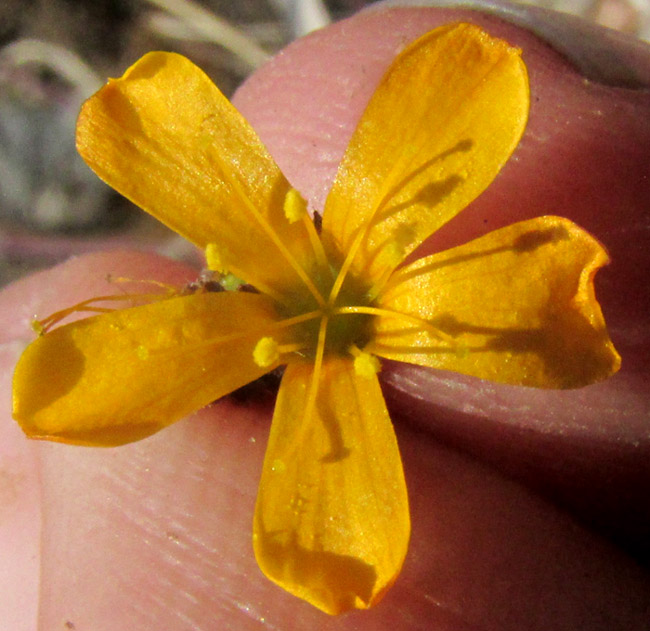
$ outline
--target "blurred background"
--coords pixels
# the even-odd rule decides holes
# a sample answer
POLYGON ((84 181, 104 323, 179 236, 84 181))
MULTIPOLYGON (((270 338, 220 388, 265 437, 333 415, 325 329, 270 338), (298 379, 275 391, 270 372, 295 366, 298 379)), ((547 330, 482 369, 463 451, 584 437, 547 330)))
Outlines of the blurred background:
MULTIPOLYGON (((30 271, 52 265, 74 254, 100 249, 129 248, 152 249, 166 255, 189 259, 195 255, 190 246, 111 191, 82 162, 74 148, 75 123, 81 102, 101 86, 109 76, 119 76, 136 58, 153 49, 173 50, 189 56, 210 75, 228 96, 252 71, 291 40, 354 13, 371 2, 355 0, 123 0, 0 0, 0 287, 30 271)), ((529 0, 524 3, 575 14, 650 41, 650 0, 529 0)))

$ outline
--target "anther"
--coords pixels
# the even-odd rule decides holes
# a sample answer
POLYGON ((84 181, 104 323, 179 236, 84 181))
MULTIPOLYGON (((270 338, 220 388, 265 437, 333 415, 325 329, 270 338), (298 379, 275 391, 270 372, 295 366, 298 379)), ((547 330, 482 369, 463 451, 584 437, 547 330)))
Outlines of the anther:
POLYGON ((253 357, 254 361, 259 367, 264 368, 269 367, 278 361, 279 357, 279 344, 271 337, 262 337, 257 343, 253 352, 253 357))
POLYGON ((206 262, 207 266, 210 270, 216 271, 222 274, 227 274, 228 270, 224 258, 223 253, 215 243, 208 243, 205 249, 206 262))
POLYGON ((381 365, 379 360, 375 355, 359 350, 355 345, 349 349, 354 358, 354 369, 356 374, 361 377, 367 378, 371 378, 377 374, 381 369, 381 365))
POLYGON ((281 355, 291 353, 302 350, 306 345, 298 343, 281 345, 272 337, 263 337, 257 343, 253 352, 253 358, 255 363, 262 368, 267 368, 277 363, 280 359, 281 355))
POLYGON ((44 335, 46 331, 44 326, 43 325, 39 320, 35 319, 31 321, 30 325, 32 329, 39 337, 44 335))
POLYGON ((293 188, 290 188, 285 197, 283 209, 284 209, 284 213, 289 223, 294 223, 302 218, 307 212, 307 205, 305 201, 297 190, 293 188))

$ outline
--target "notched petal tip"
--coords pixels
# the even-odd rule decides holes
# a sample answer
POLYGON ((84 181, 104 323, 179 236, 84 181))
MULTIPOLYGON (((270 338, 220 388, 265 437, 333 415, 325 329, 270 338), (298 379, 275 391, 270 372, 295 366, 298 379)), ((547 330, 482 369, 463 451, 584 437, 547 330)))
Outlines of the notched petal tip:
POLYGON ((608 334, 601 308, 596 299, 593 280, 596 273, 608 260, 607 253, 597 240, 569 220, 548 216, 518 223, 488 234, 465 245, 420 260, 396 273, 381 299, 382 307, 419 317, 429 322, 449 339, 436 339, 423 327, 405 327, 395 318, 379 318, 372 351, 383 357, 453 371, 507 384, 559 389, 580 388, 606 379, 620 368, 620 359, 608 334))
POLYGON ((353 556, 337 554, 331 552, 315 550, 300 546, 296 540, 280 543, 278 539, 268 533, 257 531, 254 541, 257 562, 265 575, 289 592, 331 615, 338 615, 354 609, 365 609, 377 603, 385 591, 375 594, 375 585, 377 581, 377 571, 373 566, 353 556))

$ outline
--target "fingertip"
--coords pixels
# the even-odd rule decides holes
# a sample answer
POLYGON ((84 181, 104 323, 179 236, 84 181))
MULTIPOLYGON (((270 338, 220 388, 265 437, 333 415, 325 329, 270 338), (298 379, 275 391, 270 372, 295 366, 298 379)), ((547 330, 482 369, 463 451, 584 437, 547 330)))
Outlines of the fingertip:
POLYGON ((496 16, 532 32, 573 63, 582 75, 591 80, 611 86, 629 88, 647 88, 650 84, 650 46, 632 35, 599 25, 590 19, 584 19, 566 12, 556 11, 529 4, 514 3, 507 0, 382 0, 366 10, 379 10, 392 7, 422 7, 437 8, 462 7, 469 10, 481 11, 496 16))

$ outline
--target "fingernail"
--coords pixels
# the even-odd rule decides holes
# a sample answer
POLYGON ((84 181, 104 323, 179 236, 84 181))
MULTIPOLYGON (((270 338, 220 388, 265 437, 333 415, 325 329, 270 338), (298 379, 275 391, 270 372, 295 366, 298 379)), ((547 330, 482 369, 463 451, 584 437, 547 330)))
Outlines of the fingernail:
POLYGON ((474 9, 494 15, 533 32, 572 62, 585 78, 610 86, 630 88, 650 88, 650 45, 633 37, 582 19, 576 16, 528 5, 513 4, 500 0, 385 0, 372 6, 377 8, 396 7, 429 7, 474 9))

